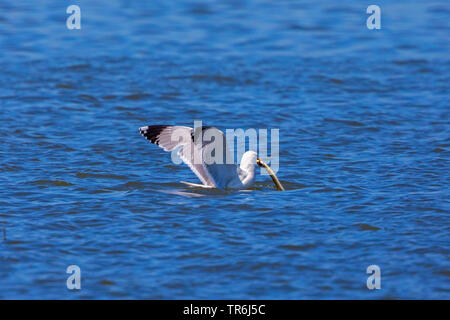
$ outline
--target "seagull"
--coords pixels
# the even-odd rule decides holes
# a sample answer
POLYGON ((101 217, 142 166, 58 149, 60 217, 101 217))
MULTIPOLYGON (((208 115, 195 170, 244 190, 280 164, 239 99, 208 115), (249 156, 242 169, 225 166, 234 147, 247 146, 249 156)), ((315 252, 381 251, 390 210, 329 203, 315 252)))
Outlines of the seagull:
POLYGON ((203 184, 198 184, 182 182, 190 186, 207 188, 230 189, 246 189, 252 186, 255 180, 255 169, 257 162, 257 153, 254 151, 248 151, 243 154, 240 165, 226 163, 226 159, 231 159, 229 151, 226 145, 225 135, 218 128, 205 126, 194 128, 182 126, 158 125, 139 127, 140 133, 148 140, 152 143, 157 145, 168 152, 178 149, 177 154, 181 159, 195 174, 203 184), (212 155, 208 152, 216 142, 226 152, 220 153, 214 147, 214 154, 219 154, 219 160, 211 161, 212 155), (204 141, 206 134, 214 136, 214 140, 204 141))

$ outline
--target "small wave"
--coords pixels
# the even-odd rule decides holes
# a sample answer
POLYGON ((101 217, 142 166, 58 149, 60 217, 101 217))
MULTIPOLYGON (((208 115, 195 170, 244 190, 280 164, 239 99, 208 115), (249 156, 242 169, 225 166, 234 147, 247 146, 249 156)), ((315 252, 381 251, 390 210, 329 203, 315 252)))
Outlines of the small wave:
POLYGON ((366 124, 353 120, 347 120, 337 119, 325 118, 324 121, 326 122, 330 122, 339 123, 351 126, 360 127, 366 126, 364 125, 366 124))
POLYGON ((133 94, 125 96, 124 98, 127 100, 137 101, 138 100, 143 100, 152 97, 152 95, 144 93, 136 93, 138 94, 133 94))
POLYGON ((123 180, 128 178, 125 176, 110 174, 97 174, 80 172, 75 175, 79 178, 88 178, 107 179, 116 179, 123 180))
POLYGON ((59 180, 37 180, 32 182, 34 183, 33 184, 39 185, 43 185, 60 186, 73 186, 74 184, 65 181, 59 180))
POLYGON ((358 224, 357 226, 359 227, 361 231, 374 231, 381 230, 381 228, 367 224, 358 224))
POLYGON ((318 246, 314 244, 306 244, 302 245, 280 245, 279 248, 284 249, 286 249, 292 251, 305 251, 314 248, 318 246))
POLYGON ((95 102, 98 100, 93 96, 85 94, 80 94, 82 95, 78 95, 78 98, 84 101, 91 102, 95 102))
POLYGON ((201 82, 215 82, 220 84, 229 83, 234 83, 238 81, 234 78, 229 76, 216 75, 200 74, 196 74, 198 75, 180 76, 175 76, 167 77, 167 79, 180 80, 189 80, 201 82))

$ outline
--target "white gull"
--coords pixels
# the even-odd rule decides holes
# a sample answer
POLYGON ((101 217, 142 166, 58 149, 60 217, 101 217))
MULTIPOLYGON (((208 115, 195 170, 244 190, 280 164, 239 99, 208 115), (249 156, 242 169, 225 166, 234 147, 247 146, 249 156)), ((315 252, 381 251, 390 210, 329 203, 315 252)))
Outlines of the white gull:
MULTIPOLYGON (((159 146, 168 152, 178 149, 177 153, 183 162, 188 165, 200 180, 203 184, 197 184, 182 182, 188 185, 209 188, 232 189, 247 189, 253 185, 255 178, 255 169, 257 158, 256 152, 252 151, 248 151, 243 154, 240 165, 232 164, 227 163, 226 159, 231 159, 230 152, 227 147, 225 136, 222 131, 214 127, 200 127, 194 129, 190 127, 180 126, 158 125, 140 127, 139 131, 146 139, 159 146), (218 143, 214 140, 204 141, 203 136, 208 129, 212 130, 212 134, 216 139, 221 136, 222 140, 219 145, 224 152, 219 153, 220 161, 211 161, 211 156, 210 152, 213 143, 218 143), (201 134, 201 138, 199 140, 199 134, 201 134)), ((207 134, 211 137, 211 131, 207 134)))

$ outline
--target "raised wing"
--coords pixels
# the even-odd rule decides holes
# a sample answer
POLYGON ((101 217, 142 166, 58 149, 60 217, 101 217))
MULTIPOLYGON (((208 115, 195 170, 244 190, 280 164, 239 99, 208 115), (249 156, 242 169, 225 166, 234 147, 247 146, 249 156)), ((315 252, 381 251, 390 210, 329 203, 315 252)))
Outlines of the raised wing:
POLYGON ((230 185, 240 184, 240 180, 237 171, 239 168, 234 164, 226 164, 227 157, 231 157, 230 156, 226 143, 225 135, 219 129, 212 127, 205 127, 193 129, 189 127, 177 126, 155 125, 157 126, 148 126, 140 128, 141 134, 153 143, 158 145, 166 151, 170 151, 179 148, 178 153, 180 157, 190 168, 197 176, 205 186, 221 188, 225 188, 230 185))

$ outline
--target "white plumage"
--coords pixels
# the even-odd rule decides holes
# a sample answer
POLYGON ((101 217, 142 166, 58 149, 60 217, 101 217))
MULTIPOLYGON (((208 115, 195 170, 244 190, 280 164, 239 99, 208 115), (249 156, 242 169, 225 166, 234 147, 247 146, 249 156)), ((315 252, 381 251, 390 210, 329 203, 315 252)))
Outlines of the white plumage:
POLYGON ((153 143, 158 145, 166 151, 172 151, 179 148, 177 153, 185 164, 187 164, 200 180, 202 184, 198 184, 186 183, 192 186, 198 186, 210 188, 230 189, 246 189, 253 185, 255 178, 255 170, 257 155, 255 151, 248 151, 243 155, 240 166, 234 164, 228 164, 226 160, 231 159, 223 132, 214 127, 203 127, 194 129, 190 127, 178 126, 155 125, 153 126, 146 126, 139 129, 142 135, 153 143), (219 153, 213 159, 210 152, 213 142, 215 147, 220 146, 223 152, 219 153), (203 140, 205 133, 221 140, 217 141, 213 140, 203 140))

